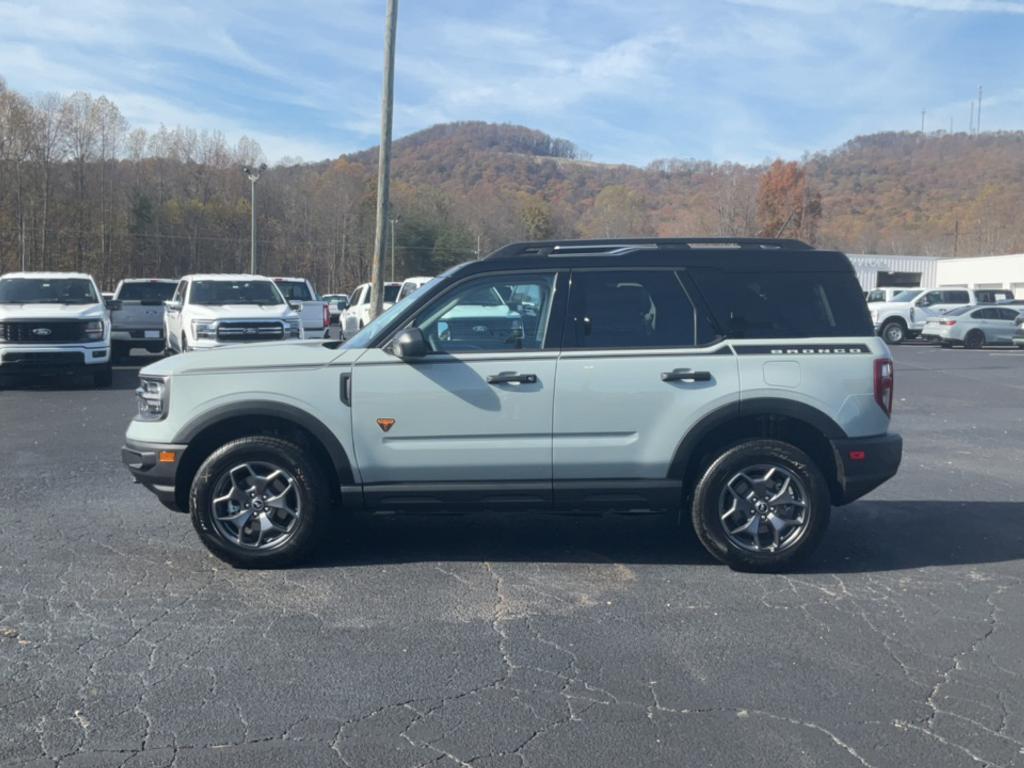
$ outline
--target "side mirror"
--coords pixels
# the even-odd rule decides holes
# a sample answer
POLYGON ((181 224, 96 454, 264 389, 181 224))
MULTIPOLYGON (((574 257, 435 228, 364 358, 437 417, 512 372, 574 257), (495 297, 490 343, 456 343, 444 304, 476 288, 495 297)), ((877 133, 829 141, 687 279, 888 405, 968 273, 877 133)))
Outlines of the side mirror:
POLYGON ((111 298, 104 301, 106 308, 110 311, 116 311, 122 309, 122 304, 121 300, 111 298))
POLYGON ((288 304, 291 309, 297 311, 302 311, 303 307, 303 303, 298 301, 289 301, 288 304))
POLYGON ((182 306, 181 302, 173 300, 168 300, 163 303, 167 311, 177 311, 181 310, 182 306))
POLYGON ((391 352, 400 359, 415 359, 425 357, 429 351, 429 347, 421 330, 415 327, 411 327, 400 332, 391 343, 391 352))

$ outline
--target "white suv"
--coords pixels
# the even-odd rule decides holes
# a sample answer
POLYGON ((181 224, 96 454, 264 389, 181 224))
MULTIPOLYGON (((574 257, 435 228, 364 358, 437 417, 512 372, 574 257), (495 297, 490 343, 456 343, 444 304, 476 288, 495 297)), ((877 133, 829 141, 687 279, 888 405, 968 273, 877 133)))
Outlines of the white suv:
POLYGON ((888 431, 893 400, 893 365, 887 346, 873 332, 854 271, 845 255, 781 240, 645 240, 517 243, 452 270, 379 317, 344 346, 332 341, 226 350, 189 361, 171 357, 142 370, 137 417, 130 424, 122 456, 135 478, 173 509, 188 510, 200 538, 216 555, 237 565, 266 566, 294 563, 324 540, 334 524, 362 513, 494 509, 580 513, 657 511, 691 523, 708 551, 736 568, 778 570, 811 551, 825 533, 832 505, 844 505, 877 487, 898 471, 903 441, 888 431))
POLYGON ((909 289, 896 294, 891 301, 871 304, 869 309, 876 332, 890 344, 897 344, 920 335, 928 320, 956 308, 976 304, 986 304, 1014 298, 1012 292, 1006 289, 972 289, 948 288, 929 288, 909 289))
POLYGON ((86 274, 53 272, 20 272, 0 276, 0 376, 47 373, 64 374, 82 372, 91 374, 96 386, 110 387, 112 381, 109 306, 116 307, 116 302, 105 302, 92 277, 86 274))
MULTIPOLYGON (((340 313, 339 322, 341 339, 349 339, 356 334, 364 327, 370 323, 370 319, 372 287, 370 283, 365 283, 356 287, 351 296, 349 306, 340 313)), ((397 300, 402 284, 397 282, 385 282, 384 287, 383 309, 387 311, 397 300)))
POLYGON ((299 310, 300 305, 287 302, 273 281, 265 277, 250 275, 198 274, 182 277, 171 300, 167 301, 164 321, 167 352, 178 352, 219 347, 228 344, 275 341, 304 338, 299 310))

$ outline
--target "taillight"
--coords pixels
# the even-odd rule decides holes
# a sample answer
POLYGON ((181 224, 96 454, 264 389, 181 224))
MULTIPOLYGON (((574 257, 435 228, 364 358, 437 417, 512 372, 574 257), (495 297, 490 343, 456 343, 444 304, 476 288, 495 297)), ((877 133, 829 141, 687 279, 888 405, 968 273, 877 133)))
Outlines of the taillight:
POLYGON ((957 321, 955 320, 941 320, 938 324, 945 326, 952 326, 956 325, 957 321))
POLYGON ((876 402, 889 417, 892 413, 894 382, 894 364, 891 359, 879 358, 874 361, 874 393, 876 402))
POLYGON ((323 306, 323 324, 324 328, 329 327, 331 323, 331 319, 330 314, 329 305, 325 303, 323 306))

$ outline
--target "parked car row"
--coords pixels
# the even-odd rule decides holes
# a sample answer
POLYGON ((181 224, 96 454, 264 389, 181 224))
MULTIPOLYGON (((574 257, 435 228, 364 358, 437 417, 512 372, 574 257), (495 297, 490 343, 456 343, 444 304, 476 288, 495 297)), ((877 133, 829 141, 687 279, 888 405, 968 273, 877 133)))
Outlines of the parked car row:
POLYGON ((898 292, 889 301, 869 302, 869 311, 877 333, 889 344, 896 344, 921 336, 929 320, 934 319, 958 308, 981 305, 992 305, 1015 300, 1012 292, 1007 289, 917 288, 898 292))

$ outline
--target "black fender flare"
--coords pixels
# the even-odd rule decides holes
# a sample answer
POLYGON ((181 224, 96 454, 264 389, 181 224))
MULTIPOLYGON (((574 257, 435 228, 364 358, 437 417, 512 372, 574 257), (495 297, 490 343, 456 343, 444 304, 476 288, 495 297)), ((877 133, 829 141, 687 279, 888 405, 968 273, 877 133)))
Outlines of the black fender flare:
POLYGON ((828 415, 810 405, 786 398, 763 397, 739 401, 720 407, 701 418, 680 441, 669 467, 668 478, 684 480, 696 447, 714 430, 740 418, 762 416, 781 416, 805 423, 818 431, 829 441, 848 437, 845 431, 828 415))
POLYGON ((322 446, 330 458, 341 484, 346 485, 354 484, 354 475, 351 462, 344 448, 331 429, 314 416, 297 407, 272 401, 247 400, 230 404, 210 410, 188 422, 179 429, 172 442, 187 445, 205 430, 222 422, 239 417, 272 417, 291 422, 309 432, 322 446))

